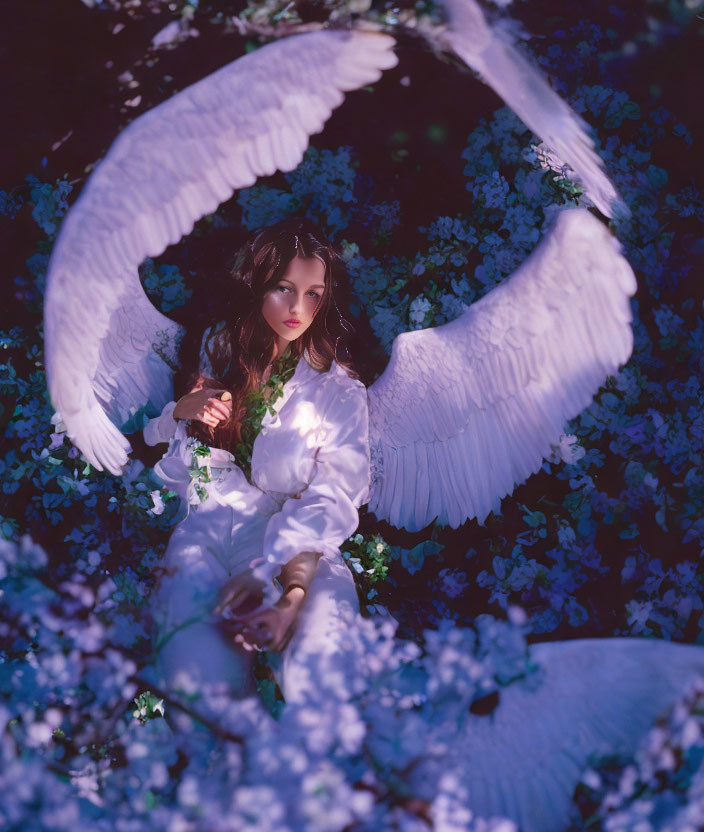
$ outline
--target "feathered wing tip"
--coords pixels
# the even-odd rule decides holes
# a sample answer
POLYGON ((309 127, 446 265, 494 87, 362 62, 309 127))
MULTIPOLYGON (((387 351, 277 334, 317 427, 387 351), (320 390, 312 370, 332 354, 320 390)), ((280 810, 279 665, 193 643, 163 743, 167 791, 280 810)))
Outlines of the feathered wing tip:
POLYGON ((293 170, 301 161, 311 134, 320 131, 333 109, 344 100, 344 93, 376 81, 383 70, 397 64, 393 37, 375 32, 316 31, 276 41, 238 59, 182 91, 133 121, 117 138, 66 217, 50 259, 44 308, 46 369, 52 402, 67 426, 67 434, 95 467, 120 474, 131 446, 116 427, 149 402, 158 409, 170 399, 172 386, 170 362, 156 358, 159 344, 165 341, 169 352, 183 330, 153 307, 140 284, 137 269, 146 256, 155 257, 191 231, 195 223, 230 198, 235 190, 252 185, 260 175, 293 170))
POLYGON ((537 677, 499 688, 498 706, 487 717, 467 714, 441 761, 430 759, 414 767, 411 785, 420 797, 431 799, 439 770, 459 771, 471 810, 481 817, 504 816, 518 823, 521 832, 560 832, 567 829, 574 809, 572 795, 591 758, 621 753, 631 758, 656 721, 704 675, 704 647, 676 644, 657 639, 632 638, 582 639, 535 644, 530 648, 531 656, 541 669, 537 677))
POLYGON ((497 511, 501 500, 541 467, 543 459, 550 456, 567 421, 585 409, 606 379, 628 360, 633 349, 632 316, 629 299, 638 288, 632 271, 608 229, 584 208, 560 212, 553 228, 516 272, 447 325, 404 333, 395 338, 387 370, 369 387, 370 441, 374 464, 368 509, 397 527, 416 532, 436 520, 455 528, 474 516, 482 524, 491 510, 497 511))
POLYGON ((506 32, 488 25, 480 8, 474 0, 442 0, 449 18, 449 29, 443 38, 460 58, 479 74, 482 80, 495 91, 526 125, 548 145, 562 161, 571 167, 594 205, 607 217, 629 217, 630 211, 605 173, 602 162, 589 135, 589 125, 552 90, 545 77, 516 47, 511 36, 506 32))

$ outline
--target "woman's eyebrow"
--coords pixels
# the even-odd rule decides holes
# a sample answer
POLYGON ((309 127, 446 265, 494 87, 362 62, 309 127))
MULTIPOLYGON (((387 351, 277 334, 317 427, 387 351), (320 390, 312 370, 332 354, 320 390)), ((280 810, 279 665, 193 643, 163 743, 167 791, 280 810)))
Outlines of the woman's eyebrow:
MULTIPOLYGON (((322 289, 324 289, 324 285, 318 284, 317 284, 310 286, 309 289, 317 288, 322 289)), ((286 282, 290 283, 294 285, 293 281, 283 278, 280 279, 281 282, 286 282)))

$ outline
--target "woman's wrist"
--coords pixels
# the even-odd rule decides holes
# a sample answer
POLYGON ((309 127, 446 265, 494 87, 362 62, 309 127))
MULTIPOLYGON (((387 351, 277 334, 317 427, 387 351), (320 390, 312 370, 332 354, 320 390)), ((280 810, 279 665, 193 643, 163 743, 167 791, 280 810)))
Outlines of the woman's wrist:
POLYGON ((177 420, 186 420, 189 418, 183 414, 182 407, 183 397, 177 401, 172 414, 173 418, 177 420))
POLYGON ((293 600, 294 596, 289 596, 289 590, 296 588, 295 596, 301 601, 313 579, 320 554, 312 551, 305 551, 300 553, 286 563, 277 577, 278 582, 283 590, 283 594, 293 600))

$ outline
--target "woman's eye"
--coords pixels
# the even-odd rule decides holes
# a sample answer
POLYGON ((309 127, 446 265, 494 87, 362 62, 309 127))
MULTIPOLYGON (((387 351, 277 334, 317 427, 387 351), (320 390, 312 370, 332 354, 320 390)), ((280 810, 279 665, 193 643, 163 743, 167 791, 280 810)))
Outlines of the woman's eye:
MULTIPOLYGON (((317 299, 320 299, 321 295, 311 289, 307 294, 317 299)), ((291 291, 290 287, 285 286, 281 285, 277 287, 277 290, 284 292, 291 291)))

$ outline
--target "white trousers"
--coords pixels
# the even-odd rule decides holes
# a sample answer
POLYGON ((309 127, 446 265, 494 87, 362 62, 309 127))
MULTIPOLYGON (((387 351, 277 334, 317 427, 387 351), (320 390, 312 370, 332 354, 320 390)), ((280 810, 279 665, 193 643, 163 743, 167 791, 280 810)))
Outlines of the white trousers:
MULTIPOLYGON (((162 563, 164 570, 154 594, 152 609, 154 618, 155 682, 168 690, 191 696, 204 687, 228 692, 238 698, 256 694, 256 683, 251 670, 255 656, 226 639, 217 625, 218 618, 213 612, 220 589, 234 575, 246 568, 249 560, 260 555, 264 531, 269 518, 266 514, 255 512, 245 516, 229 506, 207 500, 187 517, 173 532, 162 563)), ((352 575, 340 555, 335 559, 322 556, 300 611, 295 632, 283 654, 269 653, 268 658, 287 703, 312 701, 322 687, 320 674, 325 674, 327 684, 341 679, 347 662, 345 655, 345 636, 359 611, 359 603, 352 575)))

